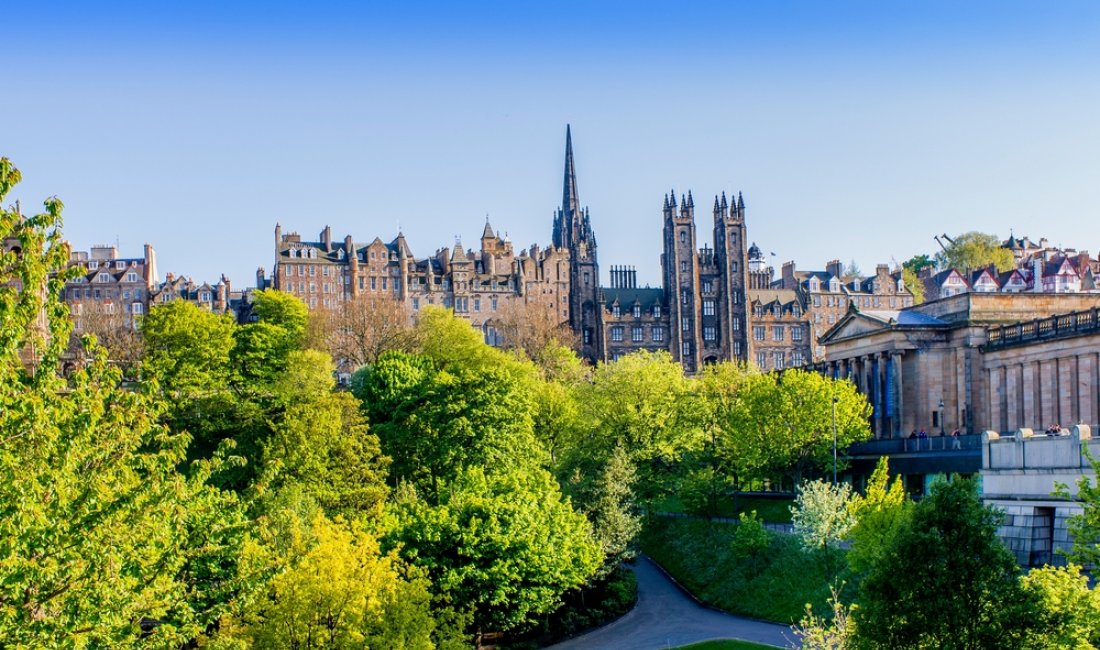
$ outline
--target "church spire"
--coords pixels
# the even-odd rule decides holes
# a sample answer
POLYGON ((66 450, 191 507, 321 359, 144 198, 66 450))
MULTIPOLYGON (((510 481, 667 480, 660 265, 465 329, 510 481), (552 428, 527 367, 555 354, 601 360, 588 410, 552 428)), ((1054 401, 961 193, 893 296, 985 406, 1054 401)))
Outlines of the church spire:
POLYGON ((574 161, 571 139, 571 128, 567 123, 565 166, 564 173, 562 209, 565 220, 569 222, 580 216, 579 202, 574 161))

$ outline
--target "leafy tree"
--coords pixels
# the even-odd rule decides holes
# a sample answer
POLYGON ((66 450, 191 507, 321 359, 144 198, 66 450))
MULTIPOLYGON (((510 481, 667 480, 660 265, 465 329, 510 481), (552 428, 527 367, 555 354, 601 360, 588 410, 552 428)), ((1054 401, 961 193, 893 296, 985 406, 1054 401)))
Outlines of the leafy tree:
MULTIPOLYGON (((67 307, 60 301, 69 249, 61 238, 61 201, 50 199, 44 213, 26 218, 14 209, 0 209, 0 232, 18 243, 19 252, 4 253, 0 265, 0 647, 180 647, 218 616, 214 595, 230 588, 218 572, 219 560, 235 555, 233 530, 238 523, 235 497, 206 486, 212 463, 195 464, 186 475, 176 470, 183 462, 188 437, 168 431, 157 422, 164 405, 151 389, 122 390, 120 371, 108 364, 106 352, 88 338, 83 353, 89 361, 66 379, 56 372, 72 328, 67 307), (143 636, 142 622, 151 630, 143 636)), ((0 158, 0 201, 20 177, 9 161, 0 158)))
POLYGON ((1018 578, 1020 572, 1011 553, 1001 543, 995 534, 1003 516, 994 508, 983 505, 973 481, 956 477, 953 481, 934 484, 930 495, 913 506, 912 516, 907 518, 864 580, 855 617, 857 625, 857 648, 942 648, 947 649, 1026 648, 1028 628, 1034 624, 1034 615, 1018 578))
POLYGON ((584 584, 601 564, 600 550, 589 534, 589 523, 562 498, 557 483, 546 471, 536 468, 488 473, 478 466, 462 470, 440 493, 438 506, 408 496, 398 501, 390 541, 408 561, 427 570, 438 590, 443 603, 471 608, 475 631, 508 631, 556 608, 563 593, 584 584))
POLYGON ((934 258, 926 254, 919 254, 921 255, 916 255, 905 261, 902 264, 903 269, 911 271, 915 274, 919 274, 924 268, 935 267, 935 262, 934 258))
POLYGON ((893 483, 889 481, 888 457, 883 456, 879 461, 869 480, 863 498, 852 500, 855 523, 850 532, 851 544, 847 559, 854 570, 861 573, 868 570, 881 560, 885 550, 891 547, 894 537, 909 514, 912 502, 908 500, 900 476, 895 476, 893 483))
POLYGON ((793 529, 806 549, 823 549, 839 546, 840 542, 848 538, 856 522, 853 504, 859 497, 853 494, 850 484, 844 483, 836 485, 826 481, 817 480, 803 483, 795 499, 795 503, 791 508, 793 529))
POLYGON ((83 346, 83 336, 89 334, 94 335, 98 343, 107 349, 109 359, 120 366, 128 377, 134 377, 142 357, 143 347, 138 322, 117 305, 107 305, 94 302, 86 302, 69 306, 73 310, 74 330, 68 354, 72 356, 78 356, 83 346))
POLYGON ((730 549, 734 556, 755 559, 760 558, 770 545, 770 540, 767 530, 755 510, 748 513, 741 512, 730 545, 730 549))
POLYGON ((291 294, 274 289, 266 289, 252 293, 252 312, 260 322, 268 323, 281 327, 286 331, 288 338, 287 344, 289 348, 295 348, 302 344, 307 331, 309 316, 308 308, 302 300, 291 294))
POLYGON ((335 392, 332 361, 326 353, 309 350, 291 352, 287 369, 273 388, 282 408, 273 422, 271 435, 263 444, 262 462, 264 486, 270 488, 291 484, 299 486, 309 494, 330 514, 342 514, 349 517, 378 516, 387 492, 385 485, 386 471, 389 459, 382 456, 378 438, 370 433, 355 398, 345 392, 335 392))
POLYGON ((503 336, 505 343, 509 348, 517 350, 536 363, 550 351, 561 347, 576 348, 578 343, 576 333, 572 330, 554 307, 539 301, 513 301, 503 304, 493 319, 494 325, 503 336))
POLYGON ((259 596, 249 601, 239 617, 223 619, 220 642, 235 638, 247 641, 256 647, 278 649, 408 648, 429 650, 434 647, 431 638, 435 624, 430 609, 430 596, 426 579, 406 569, 395 553, 382 554, 375 538, 355 525, 317 515, 305 532, 294 530, 284 555, 274 546, 253 545, 248 552, 254 556, 250 560, 279 565, 280 569, 259 596))
POLYGON ((1015 261, 1011 251, 1001 246, 1001 241, 995 234, 970 231, 957 236, 947 245, 946 249, 936 254, 937 265, 942 269, 954 268, 964 272, 994 266, 1000 273, 1015 268, 1015 261))
POLYGON ((1035 604, 1035 610, 1040 622, 1026 646, 1038 650, 1052 650, 1064 648, 1087 649, 1100 647, 1100 592, 1089 588, 1089 578, 1082 574, 1079 566, 1071 564, 1065 567, 1054 567, 1048 566, 1032 570, 1021 579, 1024 591, 1035 604))
POLYGON ((832 587, 829 601, 830 615, 822 616, 814 613, 812 605, 807 602, 804 617, 791 629, 799 639, 802 650, 848 650, 853 647, 853 641, 855 634, 855 624, 852 615, 857 606, 848 607, 841 601, 839 588, 832 587))
POLYGON ((544 460, 542 449, 534 437, 530 397, 524 386, 507 369, 494 366, 477 368, 455 364, 440 369, 428 357, 389 351, 357 377, 356 388, 386 454, 394 459, 391 475, 391 483, 410 481, 431 499, 436 498, 442 484, 454 478, 462 468, 475 465, 496 468, 512 466, 525 467, 541 464, 544 460))
POLYGON ((905 286, 913 296, 913 304, 918 305, 923 303, 925 299, 925 289, 923 281, 919 278, 918 273, 908 268, 902 268, 902 280, 905 286))
POLYGON ((781 374, 746 374, 733 405, 723 411, 718 423, 720 433, 719 452, 724 462, 741 477, 762 477, 778 471, 789 471, 797 485, 807 469, 830 467, 833 459, 833 399, 835 399, 837 446, 841 449, 870 436, 869 424, 870 405, 849 381, 826 378, 814 372, 792 369, 781 374))
MULTIPOLYGON (((1080 503, 1083 512, 1067 517, 1067 528, 1073 544, 1070 550, 1062 552, 1070 562, 1087 566, 1100 566, 1100 483, 1083 473, 1076 483, 1076 495, 1072 494, 1066 484, 1057 483, 1054 495, 1066 499, 1074 499, 1080 503)), ((1093 457, 1085 447, 1084 452, 1088 458, 1095 476, 1100 476, 1100 459, 1093 457)))
POLYGON ((608 576, 622 561, 634 559, 636 553, 634 547, 636 537, 641 529, 641 518, 635 513, 636 507, 633 492, 633 486, 636 480, 635 469, 622 445, 617 444, 603 469, 591 486, 591 493, 585 501, 584 510, 592 525, 593 536, 603 553, 604 561, 599 577, 608 576))
POLYGON ((616 446, 621 444, 639 470, 639 497, 650 500, 663 490, 671 468, 688 450, 700 448, 702 441, 700 424, 686 400, 690 386, 679 364, 666 352, 642 352, 631 354, 597 368, 590 384, 579 386, 578 395, 587 435, 576 448, 570 450, 569 471, 581 471, 586 474, 595 473, 616 446))
POLYGON ((233 337, 235 324, 229 316, 215 314, 186 301, 178 300, 153 306, 141 322, 145 348, 144 369, 147 377, 155 378, 166 393, 174 400, 187 399, 210 394, 227 387, 230 381, 230 355, 234 345, 233 337))

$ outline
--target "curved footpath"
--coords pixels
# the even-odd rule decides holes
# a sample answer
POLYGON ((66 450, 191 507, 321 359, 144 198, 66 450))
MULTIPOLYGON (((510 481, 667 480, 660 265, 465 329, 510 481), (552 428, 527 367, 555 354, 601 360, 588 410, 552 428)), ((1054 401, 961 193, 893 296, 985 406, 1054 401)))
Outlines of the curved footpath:
POLYGON ((613 623, 586 634, 549 647, 549 650, 657 650, 713 639, 737 639, 786 648, 798 645, 791 630, 786 626, 730 615, 701 606, 674 583, 646 556, 638 559, 634 568, 638 584, 638 601, 634 609, 613 623))

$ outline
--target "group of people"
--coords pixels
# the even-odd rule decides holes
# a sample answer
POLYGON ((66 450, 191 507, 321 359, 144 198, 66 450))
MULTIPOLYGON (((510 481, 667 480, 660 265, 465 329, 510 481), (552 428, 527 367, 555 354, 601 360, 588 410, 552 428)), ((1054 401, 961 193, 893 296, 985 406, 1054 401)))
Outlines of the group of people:
MULTIPOLYGON (((914 429, 908 437, 912 439, 918 440, 917 449, 919 450, 921 445, 920 441, 927 439, 929 436, 923 426, 920 430, 914 429)), ((956 450, 961 450, 960 431, 957 427, 949 434, 952 439, 951 449, 956 450)), ((929 444, 929 450, 931 447, 929 444)))
POLYGON ((1047 427, 1046 431, 1046 435, 1051 436, 1065 435, 1068 431, 1059 425, 1060 424, 1055 423, 1047 427))

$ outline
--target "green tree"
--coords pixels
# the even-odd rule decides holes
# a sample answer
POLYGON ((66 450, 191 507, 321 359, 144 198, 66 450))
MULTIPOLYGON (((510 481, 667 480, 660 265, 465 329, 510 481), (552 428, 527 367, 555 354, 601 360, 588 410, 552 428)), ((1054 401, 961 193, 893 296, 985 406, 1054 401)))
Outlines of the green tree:
POLYGON ((850 532, 851 543, 847 561, 856 572, 863 573, 875 565, 881 558, 886 549, 891 547, 895 536, 909 514, 912 503, 907 497, 900 476, 895 476, 894 481, 890 483, 888 458, 884 456, 879 461, 868 482, 863 498, 852 500, 855 523, 850 532))
POLYGON ((923 303, 925 299, 925 289, 923 281, 919 277, 917 273, 907 268, 902 268, 902 280, 904 285, 913 296, 913 304, 918 305, 923 303))
POLYGON ((827 481, 816 480, 806 482, 801 485, 791 509, 794 532, 800 539, 804 548, 821 550, 838 547, 840 543, 848 538, 856 522, 854 511, 859 507, 852 504, 860 499, 853 493, 850 485, 846 483, 835 485, 827 481))
MULTIPOLYGON (((219 559, 235 556, 233 530, 238 523, 235 497, 205 485, 212 463, 192 465, 186 475, 176 469, 183 463, 188 436, 172 433, 157 423, 165 405, 151 389, 122 390, 120 371, 108 364, 105 350, 86 339, 84 356, 91 360, 66 378, 57 373, 60 355, 68 343, 72 325, 60 297, 66 278, 67 247, 61 239, 61 201, 50 199, 44 213, 26 218, 14 209, 0 209, 0 232, 18 242, 19 253, 5 253, 0 264, 0 647, 180 647, 218 616, 216 594, 230 588, 218 573, 219 559), (141 631, 143 620, 152 630, 146 638, 141 631)), ((0 201, 20 177, 9 161, 0 158, 0 201)))
POLYGON ((641 518, 637 515, 633 489, 636 479, 635 469, 622 445, 617 445, 591 487, 591 493, 584 503, 585 512, 592 526, 593 536, 603 552, 604 561, 599 578, 608 575, 623 561, 633 559, 636 554, 634 546, 636 538, 641 529, 641 518))
POLYGON ((390 541, 408 561, 427 570, 444 603, 472 609, 475 632, 511 630, 557 608, 563 593, 584 584, 595 572, 601 563, 600 549, 590 536, 588 521, 562 497, 558 486, 549 473, 538 468, 489 473, 476 466, 462 470, 440 493, 439 505, 408 497, 398 501, 390 541))
POLYGON ((454 363, 439 369, 429 357, 399 352, 383 353, 376 364, 365 369, 355 381, 356 389, 385 453, 393 459, 390 483, 411 482, 430 499, 435 499, 441 485, 455 477, 462 468, 475 465, 493 468, 538 466, 544 462, 545 456, 533 433, 532 404, 526 386, 507 369, 497 366, 476 367, 454 363))
MULTIPOLYGON (((1061 498, 1077 500, 1083 509, 1079 514, 1070 515, 1067 520, 1067 528, 1074 545, 1067 551, 1062 551, 1070 562, 1087 566, 1100 566, 1100 483, 1083 473, 1076 483, 1076 494, 1071 493, 1067 485, 1057 483, 1054 495, 1061 498)), ((1100 460, 1088 453, 1087 446, 1083 446, 1083 451, 1088 459, 1095 476, 1100 476, 1100 460)))
POLYGON ((1089 588, 1089 578, 1082 574, 1079 566, 1072 564, 1065 567, 1054 567, 1048 566, 1032 570, 1021 579, 1024 591, 1036 606, 1036 614, 1040 621, 1026 646, 1038 650, 1052 650, 1066 648, 1084 650, 1100 647, 1100 592, 1089 588))
POLYGON ((288 348, 295 348, 301 345, 306 334, 309 321, 309 314, 308 309, 302 300, 291 294, 274 289, 267 289, 253 292, 252 312, 260 322, 272 324, 283 328, 288 335, 288 348))
POLYGON ((570 450, 566 469, 568 473, 581 472, 586 475, 596 474, 617 445, 621 444, 638 470, 638 496, 644 500, 651 500, 668 489, 667 484, 672 477, 670 471, 685 453, 702 445, 702 435, 698 414, 686 400, 690 387, 681 367, 667 352, 647 352, 643 351, 624 356, 616 361, 599 366, 594 373, 592 382, 578 387, 578 400, 581 405, 584 434, 576 447, 570 450))
POLYGON ((1011 553, 1001 543, 995 534, 1004 516, 994 508, 983 505, 973 481, 956 477, 953 481, 934 483, 930 495, 918 503, 863 581, 855 617, 857 625, 857 648, 942 648, 947 649, 1026 648, 1028 628, 1034 625, 1034 614, 1019 581, 1019 569, 1011 553))
POLYGON ((954 268, 964 273, 992 266, 1001 272, 1008 271, 1016 267, 1012 251, 1001 246, 1001 241, 995 234, 970 231, 955 237, 944 250, 936 254, 937 265, 942 269, 954 268))
POLYGON ((430 649, 434 647, 431 638, 435 625, 430 608, 430 596, 426 579, 407 569, 394 553, 383 554, 375 538, 355 525, 317 514, 305 532, 294 530, 284 552, 271 545, 253 544, 246 551, 249 561, 277 565, 279 569, 265 589, 248 603, 240 615, 223 619, 219 642, 225 647, 227 639, 241 639, 258 648, 297 650, 320 649, 383 648, 430 649))
POLYGON ((276 488, 290 484, 299 486, 315 499, 329 515, 342 514, 348 517, 378 516, 387 493, 385 482, 388 459, 381 454, 378 438, 369 432, 356 399, 344 391, 335 392, 334 365, 327 353, 308 350, 290 352, 287 368, 275 384, 274 391, 281 408, 275 412, 270 435, 263 443, 262 478, 265 488, 276 488))
POLYGON ((767 476, 780 471, 789 472, 797 485, 808 468, 831 468, 833 456, 833 401, 835 397, 837 447, 841 449, 871 436, 868 421, 871 409, 865 398, 847 380, 834 380, 809 371, 792 369, 780 374, 751 373, 746 375, 732 406, 723 412, 718 424, 720 432, 719 449, 723 462, 742 478, 767 476))
POLYGON ((233 349, 235 322, 227 315, 218 315, 186 301, 178 300, 153 306, 142 321, 142 331, 145 349, 143 366, 147 377, 155 378, 170 398, 176 400, 205 396, 226 388, 230 381, 230 355, 233 349))

